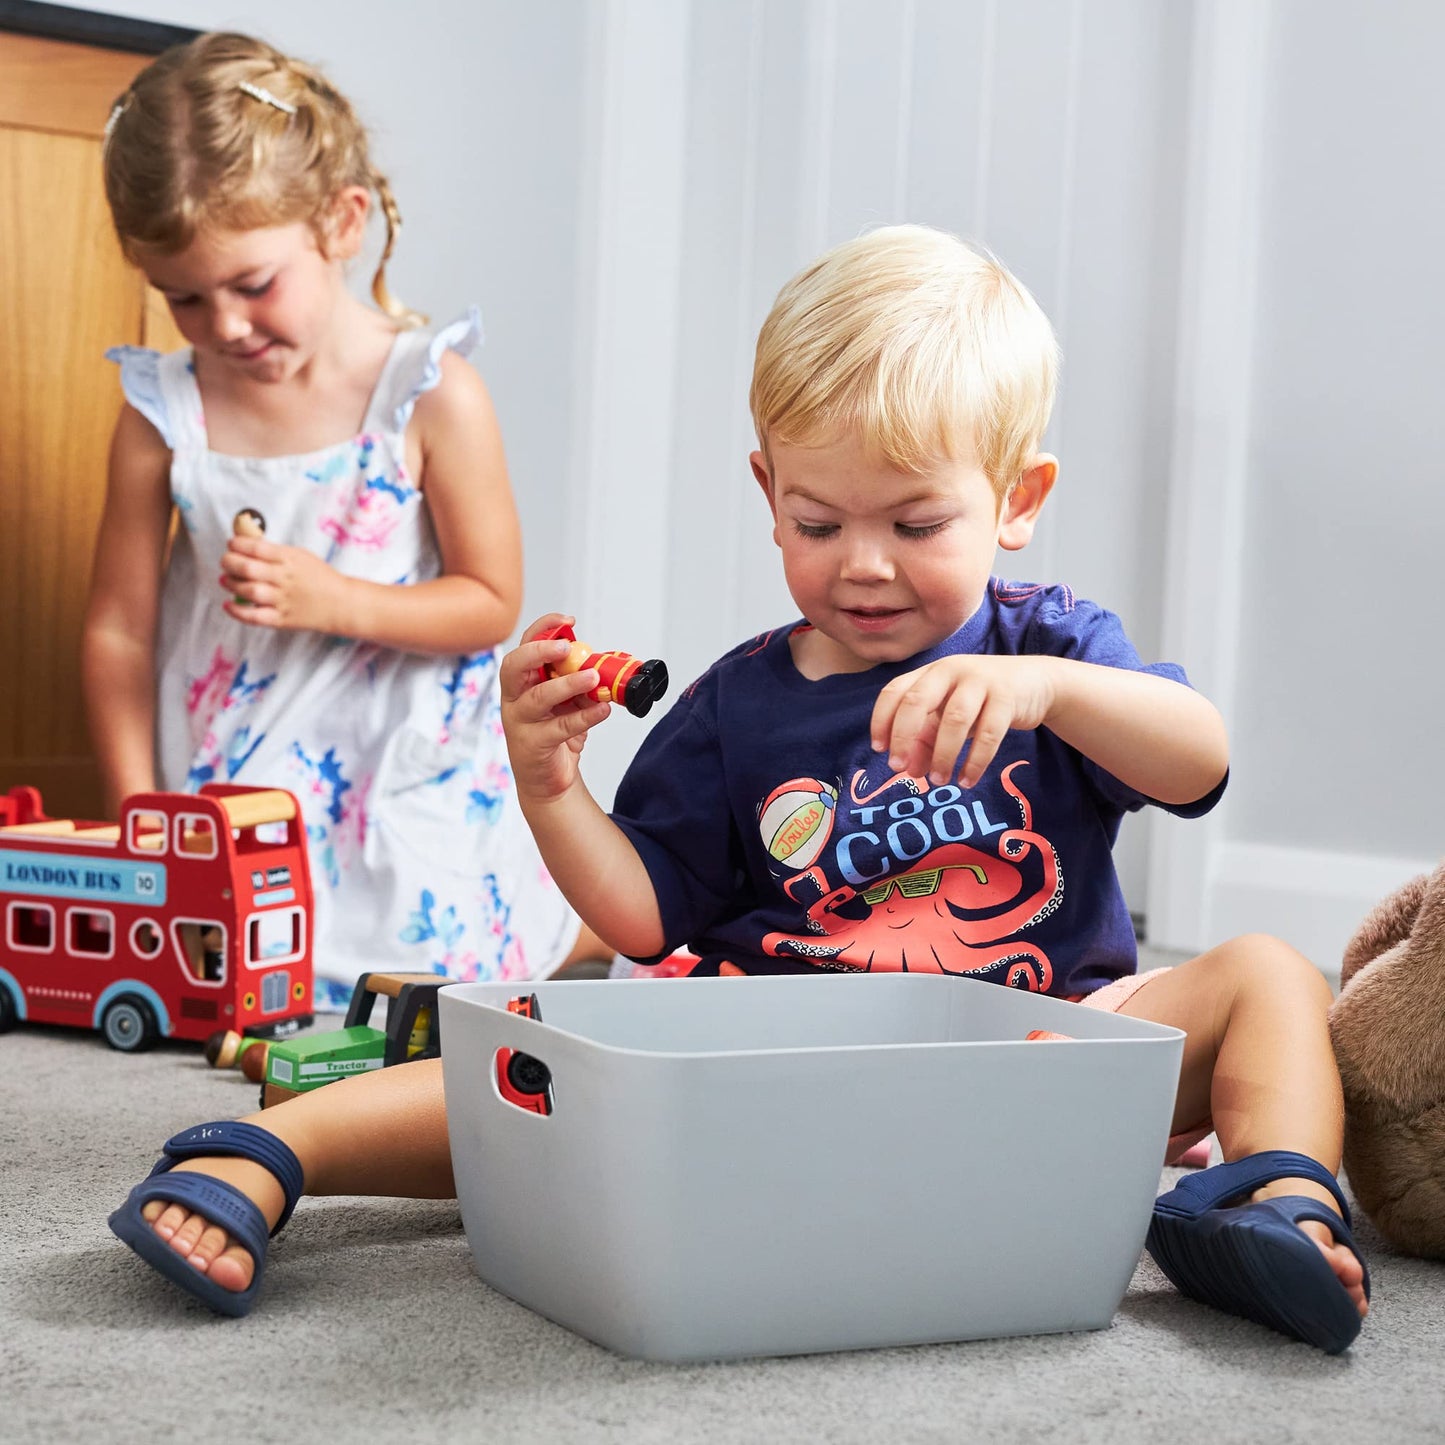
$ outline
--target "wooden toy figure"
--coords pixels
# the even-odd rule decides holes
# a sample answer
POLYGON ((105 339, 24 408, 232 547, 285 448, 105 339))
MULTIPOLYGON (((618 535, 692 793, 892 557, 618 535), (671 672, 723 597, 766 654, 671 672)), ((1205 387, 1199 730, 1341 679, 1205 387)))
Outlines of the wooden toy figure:
POLYGON ((212 1066, 219 1069, 239 1068, 249 1081, 259 1084, 264 1076, 267 1052, 270 1041, 262 1038, 248 1038, 233 1030, 220 1030, 209 1036, 204 1045, 204 1056, 212 1066))
POLYGON ((666 692, 669 679, 665 663, 657 659, 642 661, 629 653, 618 651, 595 652, 586 644, 578 641, 571 627, 564 623, 537 633, 538 638, 567 640, 573 645, 566 657, 547 668, 549 676, 565 675, 591 668, 597 669, 600 676, 599 685, 585 695, 589 700, 619 703, 633 716, 643 717, 666 692))
POLYGON ((265 535, 266 527, 264 516, 258 510, 246 508, 237 512, 233 520, 233 535, 248 537, 259 537, 265 535))
MULTIPOLYGON (((260 537, 265 535, 266 525, 264 515, 254 508, 244 508, 234 515, 232 527, 233 535, 243 537, 260 537)), ((238 605, 245 606, 253 605, 246 599, 236 595, 233 599, 238 605)))
POLYGON ((225 950, 225 938, 222 929, 211 924, 200 931, 200 942, 202 951, 201 964, 201 976, 207 981, 218 981, 224 978, 225 950))

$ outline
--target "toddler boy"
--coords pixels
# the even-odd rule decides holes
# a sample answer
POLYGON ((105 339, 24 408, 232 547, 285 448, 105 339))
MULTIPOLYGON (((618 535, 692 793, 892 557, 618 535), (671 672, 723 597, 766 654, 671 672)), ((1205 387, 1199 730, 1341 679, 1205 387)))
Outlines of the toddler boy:
POLYGON ((566 645, 535 638, 564 617, 541 618, 502 664, 503 717, 519 799, 553 877, 587 924, 623 955, 650 962, 685 944, 701 957, 696 972, 748 974, 834 969, 941 971, 1044 991, 1178 1027, 1188 1035, 1174 1120, 1176 1148, 1215 1129, 1228 1162, 1190 1178, 1158 1201, 1148 1246, 1183 1291, 1335 1352, 1348 1347, 1366 1310, 1368 1284, 1337 1184, 1343 1107, 1325 1019, 1331 995, 1319 972, 1286 944, 1261 936, 1233 940, 1176 969, 1138 976, 1133 934, 1109 853, 1124 812, 1151 802, 1186 816, 1206 812, 1225 787, 1228 745, 1220 716, 1173 665, 1143 665, 1116 617, 1061 588, 1006 583, 991 575, 996 550, 1025 547, 1057 477, 1057 461, 1039 450, 1054 395, 1057 347, 1034 299, 1002 266, 942 232, 895 226, 836 247, 785 286, 760 332, 750 401, 760 445, 751 458, 800 620, 743 643, 698 678, 642 745, 609 815, 590 797, 577 768, 586 734, 609 710, 582 697, 598 680, 592 671, 538 681, 566 645))

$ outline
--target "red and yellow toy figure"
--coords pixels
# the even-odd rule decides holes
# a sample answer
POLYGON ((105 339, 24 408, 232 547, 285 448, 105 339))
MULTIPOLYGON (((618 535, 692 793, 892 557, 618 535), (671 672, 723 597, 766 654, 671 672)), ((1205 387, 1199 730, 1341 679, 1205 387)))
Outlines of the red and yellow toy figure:
POLYGON ((584 695, 590 700, 621 704, 632 715, 643 718, 666 691, 669 679, 665 663, 657 659, 642 661, 628 653, 619 651, 595 652, 586 644, 578 641, 571 627, 564 623, 537 633, 538 640, 565 640, 572 644, 568 654, 559 662, 544 669, 548 676, 565 675, 594 668, 599 672, 599 685, 584 695))

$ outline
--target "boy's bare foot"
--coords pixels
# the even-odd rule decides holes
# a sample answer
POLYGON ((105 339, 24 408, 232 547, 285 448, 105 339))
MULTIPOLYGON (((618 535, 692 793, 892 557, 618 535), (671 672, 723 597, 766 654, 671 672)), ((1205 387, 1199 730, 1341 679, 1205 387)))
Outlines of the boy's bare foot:
MULTIPOLYGON (((1336 1276, 1349 1294, 1361 1318, 1367 1315, 1369 1306, 1364 1290, 1364 1268, 1355 1252, 1346 1245, 1336 1241, 1328 1226, 1318 1221, 1302 1220, 1296 1226, 1316 1243, 1336 1276)), ((1310 1180, 1295 1178, 1273 1180, 1250 1195, 1252 1201, 1284 1196, 1305 1196, 1323 1203, 1332 1213, 1339 1214, 1338 1205, 1327 1189, 1310 1180)))
MULTIPOLYGON (((250 1253, 232 1242, 228 1232, 183 1205, 158 1201, 147 1202, 141 1215, 169 1246, 222 1288, 241 1292, 251 1284, 256 1264, 250 1253)), ((284 1192, 274 1175, 266 1168, 249 1160, 229 1157, 207 1157, 178 1162, 170 1173, 198 1172, 233 1186, 253 1201, 261 1211, 269 1227, 274 1227, 284 1207, 284 1192)))

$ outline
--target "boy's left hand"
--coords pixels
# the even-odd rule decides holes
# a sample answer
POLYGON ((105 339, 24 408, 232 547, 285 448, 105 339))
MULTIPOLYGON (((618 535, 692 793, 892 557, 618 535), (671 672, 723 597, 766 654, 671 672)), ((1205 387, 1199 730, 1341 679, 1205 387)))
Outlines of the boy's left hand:
POLYGON ((282 545, 262 537, 232 536, 222 560, 222 574, 219 581, 228 596, 222 607, 233 618, 249 625, 285 630, 310 630, 328 633, 343 632, 343 598, 347 580, 325 561, 302 548, 282 545))
POLYGON ((936 787, 953 780, 963 746, 971 740, 969 755, 958 782, 966 788, 978 783, 1009 729, 1035 729, 1044 723, 1054 700, 1054 658, 1027 656, 969 656, 946 657, 896 678, 881 690, 871 718, 872 747, 887 754, 894 771, 917 777, 926 775, 936 787))

